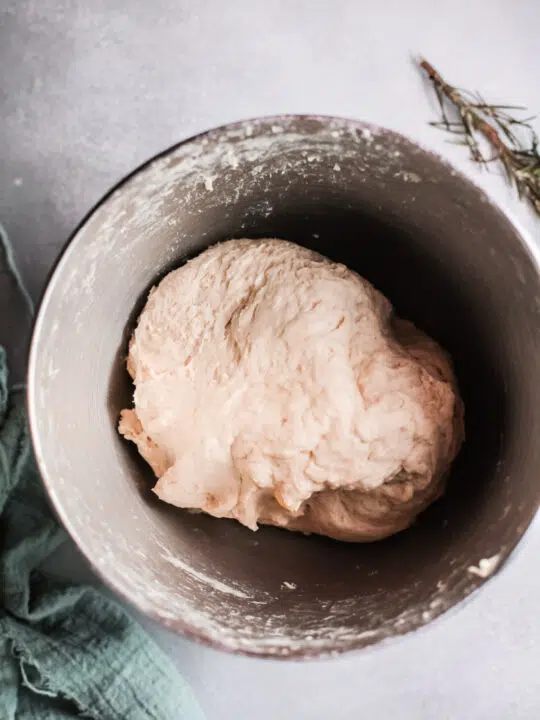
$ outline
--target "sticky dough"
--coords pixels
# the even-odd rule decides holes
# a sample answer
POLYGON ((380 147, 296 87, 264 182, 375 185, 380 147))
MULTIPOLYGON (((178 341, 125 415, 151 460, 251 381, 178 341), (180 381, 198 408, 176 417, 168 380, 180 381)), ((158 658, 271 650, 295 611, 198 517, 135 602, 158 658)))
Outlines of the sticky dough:
POLYGON ((158 478, 154 492, 167 503, 237 520, 255 531, 260 522, 355 542, 379 539, 406 528, 424 508, 442 494, 446 473, 463 440, 462 409, 449 357, 432 339, 393 314, 390 302, 360 275, 311 251, 283 240, 235 240, 216 245, 165 277, 150 294, 130 343, 128 369, 134 381, 134 408, 122 411, 119 431, 135 444, 158 478))

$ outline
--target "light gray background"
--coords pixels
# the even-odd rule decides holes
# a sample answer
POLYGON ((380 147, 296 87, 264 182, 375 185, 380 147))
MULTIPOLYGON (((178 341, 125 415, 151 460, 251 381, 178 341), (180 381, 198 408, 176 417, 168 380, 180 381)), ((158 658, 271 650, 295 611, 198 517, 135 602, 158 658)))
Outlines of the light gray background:
MULTIPOLYGON (((25 280, 36 297, 42 288, 49 268, 68 234, 103 193, 133 167, 170 144, 200 130, 244 117, 287 112, 314 112, 362 118, 399 130, 450 158, 512 213, 525 230, 539 238, 540 221, 513 196, 496 172, 483 173, 468 161, 465 149, 448 144, 448 137, 426 125, 435 115, 434 106, 411 58, 420 51, 454 84, 479 89, 493 101, 514 101, 540 113, 540 3, 536 0, 279 0, 0 0, 0 220, 10 233, 25 280)), ((310 720, 342 719, 533 720, 540 718, 540 527, 536 524, 513 563, 469 604, 417 634, 373 651, 328 661, 300 663, 255 660, 224 655, 173 636, 146 622, 193 686, 209 719, 310 720)), ((52 570, 77 579, 88 574, 75 550, 66 547, 53 561, 52 570)))

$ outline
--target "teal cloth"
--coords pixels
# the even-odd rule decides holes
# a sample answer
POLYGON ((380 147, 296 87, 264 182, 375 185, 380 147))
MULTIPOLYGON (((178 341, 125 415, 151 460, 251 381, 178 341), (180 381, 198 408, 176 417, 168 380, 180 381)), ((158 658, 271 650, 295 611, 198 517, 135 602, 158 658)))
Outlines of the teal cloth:
POLYGON ((0 720, 55 720, 78 717, 108 720, 201 720, 203 716, 188 686, 154 643, 124 610, 91 587, 74 586, 43 574, 38 567, 67 537, 52 514, 32 454, 26 415, 24 387, 15 387, 9 394, 5 351, 0 345, 0 720))

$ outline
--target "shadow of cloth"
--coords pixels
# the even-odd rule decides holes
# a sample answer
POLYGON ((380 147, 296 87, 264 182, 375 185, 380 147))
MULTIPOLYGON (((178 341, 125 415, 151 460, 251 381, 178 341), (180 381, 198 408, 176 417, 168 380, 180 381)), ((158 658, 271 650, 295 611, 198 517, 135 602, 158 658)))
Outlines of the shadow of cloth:
POLYGON ((4 228, 0 224, 0 345, 5 348, 9 363, 11 380, 15 384, 23 382, 26 375, 27 357, 32 325, 32 320, 34 308, 32 300, 23 283, 16 266, 12 248, 4 228))

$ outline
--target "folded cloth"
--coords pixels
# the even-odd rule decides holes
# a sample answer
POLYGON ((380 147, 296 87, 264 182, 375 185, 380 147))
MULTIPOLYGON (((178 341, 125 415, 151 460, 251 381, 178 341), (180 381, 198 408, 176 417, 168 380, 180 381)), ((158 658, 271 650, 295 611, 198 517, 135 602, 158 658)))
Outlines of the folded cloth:
POLYGON ((8 391, 5 350, 0 345, 0 720, 51 720, 79 717, 108 720, 200 720, 203 716, 188 686, 153 642, 125 611, 91 587, 74 586, 43 574, 38 567, 67 537, 51 512, 32 454, 26 415, 24 387, 20 386, 8 391))

